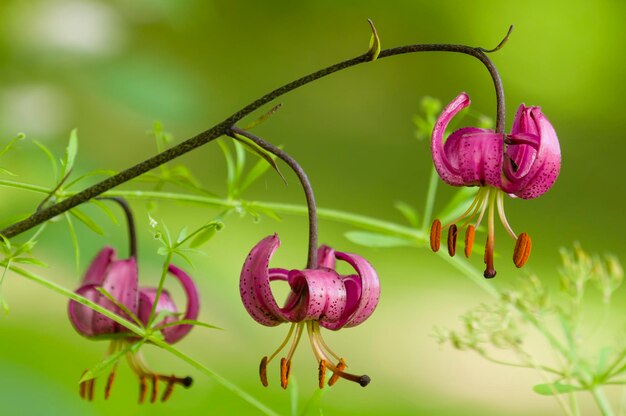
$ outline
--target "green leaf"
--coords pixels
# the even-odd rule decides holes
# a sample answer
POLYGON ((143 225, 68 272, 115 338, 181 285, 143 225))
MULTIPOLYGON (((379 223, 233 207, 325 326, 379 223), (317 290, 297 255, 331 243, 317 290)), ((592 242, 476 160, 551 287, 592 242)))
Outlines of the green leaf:
POLYGON ((124 348, 107 357, 103 360, 90 369, 85 372, 79 381, 79 384, 92 379, 96 378, 102 374, 106 371, 112 366, 118 362, 118 360, 128 353, 137 351, 145 341, 141 340, 139 341, 128 345, 124 348))
MULTIPOLYGON (((259 159, 255 164, 248 172, 241 182, 240 187, 240 192, 243 192, 264 174, 272 166, 264 159, 259 159)), ((270 154, 269 156, 275 163, 276 155, 270 154)))
POLYGON ((397 201, 394 206, 404 217, 411 226, 415 228, 419 228, 419 220, 418 214, 416 209, 410 205, 402 201, 397 201))
POLYGON ((119 308, 127 315, 140 327, 144 328, 143 322, 131 311, 123 304, 121 303, 111 294, 103 287, 96 287, 96 289, 99 293, 103 295, 116 306, 119 308))
MULTIPOLYGON (((196 320, 189 320, 183 319, 174 322, 170 322, 166 324, 157 326, 155 328, 161 329, 181 325, 190 325, 199 326, 207 328, 214 329, 223 330, 223 328, 196 320)), ((154 320, 157 322, 157 319, 154 320)))
POLYGON ((53 170, 54 180, 55 185, 59 179, 60 180, 59 176, 58 175, 58 165, 56 159, 51 151, 42 143, 38 141, 34 140, 33 143, 45 154, 49 161, 53 170))
POLYGON ((14 262, 17 263, 34 265, 42 267, 48 267, 48 264, 35 258, 31 257, 18 257, 13 259, 14 262))
POLYGON ((118 221, 117 218, 108 205, 101 200, 94 198, 88 202, 92 203, 102 210, 111 220, 114 224, 118 225, 118 221))
POLYGON ((80 275, 80 250, 78 241, 77 237, 73 223, 71 219, 71 215, 66 211, 64 215, 67 221, 68 227, 72 241, 74 250, 76 267, 76 271, 77 275, 80 275))
POLYGON ((572 385, 562 383, 557 381, 558 382, 552 383, 538 384, 533 387, 533 391, 541 395, 550 396, 557 394, 561 394, 584 390, 583 388, 572 385))
POLYGON ((368 19, 372 32, 369 45, 369 49, 368 53, 370 57, 370 61, 373 61, 377 59, 380 53, 381 49, 381 43, 376 29, 372 20, 368 19))
POLYGON ((246 149, 256 154, 262 158, 268 163, 269 163, 286 184, 287 182, 281 171, 279 169, 271 153, 264 149, 248 138, 242 135, 235 133, 233 138, 239 141, 245 145, 246 149))
POLYGON ((88 216, 77 208, 73 208, 73 209, 69 211, 72 215, 97 234, 101 235, 105 234, 103 229, 93 220, 88 216))
POLYGON ((188 229, 187 227, 183 227, 177 236, 176 245, 179 245, 185 241, 187 237, 188 233, 188 229))
POLYGON ((461 187, 455 194, 444 208, 442 209, 437 217, 441 222, 442 224, 446 224, 455 219, 465 212, 469 207, 471 203, 474 199, 479 189, 478 187, 461 187))
POLYGON ((349 231, 344 234, 348 240, 356 244, 368 247, 377 248, 401 247, 414 246, 415 243, 400 237, 381 234, 372 232, 358 231, 349 231))
POLYGON ((62 161, 62 166, 63 168, 61 177, 64 177, 71 171, 74 165, 75 159, 77 153, 78 147, 77 130, 73 129, 70 134, 69 140, 64 157, 62 161))
POLYGON ((0 157, 4 155, 6 153, 14 146, 16 142, 25 138, 25 134, 23 133, 19 133, 16 137, 9 141, 0 152, 0 157))
POLYGON ((226 163, 227 173, 226 181, 227 183, 227 196, 232 198, 235 194, 236 189, 235 178, 235 165, 233 157, 231 152, 227 145, 224 141, 218 140, 217 142, 224 155, 226 163))
POLYGON ((65 185, 65 189, 67 189, 71 187, 81 181, 87 178, 98 175, 111 176, 115 175, 118 172, 111 170, 106 170, 102 169, 104 170, 95 170, 84 174, 69 182, 65 185))
POLYGON ((239 191, 239 186, 244 167, 245 167, 245 151, 243 146, 239 141, 234 141, 235 155, 236 156, 235 163, 235 175, 234 180, 237 185, 239 191))
POLYGON ((244 127, 243 126, 243 130, 250 130, 252 129, 263 122, 276 112, 278 110, 282 107, 282 103, 279 103, 272 108, 267 112, 260 117, 244 127))
POLYGON ((190 244, 190 247, 195 248, 199 247, 207 242, 214 236, 216 232, 222 230, 224 227, 224 223, 218 219, 207 224, 200 228, 193 238, 190 244))
POLYGON ((164 256, 168 255, 170 251, 168 247, 160 247, 157 249, 157 253, 160 255, 164 256))
POLYGON ((0 168, 0 173, 15 177, 17 175, 10 171, 6 169, 2 168, 0 168))

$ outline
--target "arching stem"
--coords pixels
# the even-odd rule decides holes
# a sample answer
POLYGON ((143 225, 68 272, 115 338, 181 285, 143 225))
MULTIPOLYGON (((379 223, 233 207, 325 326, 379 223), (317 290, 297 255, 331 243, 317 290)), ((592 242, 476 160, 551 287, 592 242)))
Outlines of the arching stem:
POLYGON ((110 200, 116 202, 121 207, 124 212, 126 218, 128 231, 129 241, 129 258, 137 256, 137 241, 135 224, 134 219, 131 208, 128 203, 124 198, 120 197, 101 197, 96 199, 105 200, 110 200))
POLYGON ((283 150, 247 131, 233 125, 230 130, 229 135, 232 137, 239 135, 246 137, 267 151, 275 155, 286 163, 294 172, 298 177, 305 193, 308 211, 309 231, 309 239, 307 268, 311 269, 317 267, 318 226, 317 223, 317 210, 313 190, 307 175, 298 162, 283 150))
MULTIPOLYGON (((317 71, 286 84, 268 93, 249 104, 226 119, 209 129, 183 142, 87 188, 79 193, 47 208, 37 211, 24 220, 15 223, 0 231, 7 238, 12 238, 109 190, 138 176, 193 150, 229 132, 232 127, 243 118, 262 106, 287 93, 326 76, 344 69, 364 63, 371 62, 371 55, 369 51, 354 58, 340 62, 317 71)), ((494 64, 487 56, 484 48, 462 45, 440 44, 416 44, 387 49, 381 51, 376 61, 391 56, 421 52, 448 52, 465 54, 475 57, 485 65, 492 79, 495 88, 497 105, 496 116, 496 132, 503 133, 505 125, 505 104, 504 93, 501 79, 494 64)), ((494 50, 498 50, 508 38, 508 34, 494 50)))

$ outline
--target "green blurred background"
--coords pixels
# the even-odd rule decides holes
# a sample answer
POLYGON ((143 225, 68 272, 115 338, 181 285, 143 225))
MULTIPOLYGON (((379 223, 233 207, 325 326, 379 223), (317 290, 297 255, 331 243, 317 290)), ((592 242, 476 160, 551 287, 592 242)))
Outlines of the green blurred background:
MULTIPOLYGON (((562 174, 552 190, 536 201, 507 200, 507 214, 515 229, 533 235, 533 255, 527 267, 549 284, 558 280, 558 248, 579 240, 588 251, 623 253, 625 224, 623 178, 626 122, 624 116, 624 1, 389 1, 165 1, 3 0, 0 4, 0 139, 3 144, 19 132, 46 143, 61 156, 71 128, 79 128, 79 170, 123 169, 155 153, 153 140, 145 133, 157 119, 180 141, 204 130, 270 90, 307 73, 365 52, 370 34, 366 19, 374 19, 384 48, 412 43, 460 43, 493 48, 512 23, 517 27, 505 48, 492 56, 503 77, 509 111, 508 127, 518 103, 540 105, 559 133, 563 157, 562 174)), ((481 64, 471 57, 439 53, 395 57, 343 71, 280 98, 283 108, 256 132, 296 156, 313 181, 319 205, 401 222, 393 203, 401 199, 422 209, 431 163, 427 143, 416 141, 411 120, 423 95, 448 101, 462 90, 471 94, 474 110, 494 117, 495 101, 490 78, 481 64)), ((377 312, 362 326, 325 335, 328 342, 348 359, 354 372, 368 372, 373 381, 367 389, 341 382, 322 398, 323 414, 436 414, 517 415, 558 413, 555 400, 534 394, 530 388, 542 379, 532 371, 514 370, 487 363, 472 354, 439 347, 432 335, 433 325, 458 326, 458 315, 488 298, 480 288, 428 251, 409 248, 377 250, 354 246, 342 236, 350 228, 322 220, 319 239, 339 249, 358 252, 368 258, 381 275, 383 295, 377 312)), ((137 406, 137 381, 123 364, 109 401, 101 400, 102 378, 97 384, 98 398, 93 404, 80 401, 77 383, 82 371, 98 362, 107 345, 78 337, 66 319, 66 299, 15 276, 8 276, 3 293, 11 307, 9 316, 0 316, 0 412, 12 415, 61 414, 67 415, 218 414, 257 414, 256 410, 220 386, 165 353, 146 348, 154 369, 193 375, 197 383, 188 391, 177 390, 167 404, 137 406)), ((196 256, 190 273, 198 280, 203 297, 202 319, 227 329, 221 332, 199 328, 179 344, 181 349, 239 385, 281 413, 289 413, 289 395, 277 386, 276 367, 270 367, 270 388, 264 389, 258 381, 258 361, 278 345, 288 328, 264 328, 254 322, 240 305, 237 286, 239 269, 246 253, 261 237, 278 231, 283 243, 273 262, 282 267, 302 267, 306 246, 306 223, 303 218, 287 216, 280 222, 230 216, 225 230, 205 247, 206 256, 196 256)), ((79 283, 67 226, 56 222, 49 229, 35 252, 52 265, 41 273, 72 289, 79 283)), ((224 193, 224 156, 214 144, 181 158, 209 190, 224 193)), ((49 186, 53 183, 45 157, 24 142, 1 163, 23 175, 18 179, 49 186)), ((270 173, 247 193, 248 198, 281 202, 304 203, 294 175, 287 173, 290 187, 270 173)), ((125 231, 102 217, 108 236, 100 237, 79 225, 81 271, 105 242, 125 251, 125 231)), ((162 203, 155 213, 172 228, 200 225, 218 212, 200 207, 162 203)), ((154 284, 161 259, 148 229, 143 203, 135 203, 139 216, 142 281, 154 284)), ((318 372, 308 344, 301 343, 291 372, 299 384, 301 407, 315 390, 318 372)), ((2 222, 36 207, 39 196, 0 189, 2 222)), ((513 244, 499 228, 499 276, 490 283, 502 289, 524 275, 506 261, 513 244)), ((439 209, 455 190, 440 186, 439 209)), ((592 412, 591 403, 582 398, 583 413, 592 412)), ((617 401, 621 389, 607 391, 617 401)))

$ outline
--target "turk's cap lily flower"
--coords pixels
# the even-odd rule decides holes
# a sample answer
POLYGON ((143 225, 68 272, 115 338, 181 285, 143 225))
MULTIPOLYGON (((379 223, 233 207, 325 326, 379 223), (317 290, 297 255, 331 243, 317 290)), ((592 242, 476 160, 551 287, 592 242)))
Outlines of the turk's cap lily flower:
MULTIPOLYGON (((191 329, 193 325, 175 323, 181 320, 196 320, 199 312, 199 299, 197 287, 194 282, 185 272, 173 265, 169 265, 168 270, 180 283, 187 298, 187 309, 181 318, 171 295, 164 289, 156 300, 157 288, 150 287, 138 288, 138 271, 136 259, 132 257, 124 260, 118 260, 114 249, 106 246, 97 255, 86 272, 81 285, 76 293, 129 320, 136 318, 146 327, 150 324, 150 316, 154 308, 154 315, 165 314, 164 318, 152 326, 160 331, 166 342, 172 344, 183 338, 191 329), (98 288, 104 289, 116 302, 111 301, 98 288), (135 317, 127 316, 126 311, 135 317)), ((130 349, 129 346, 139 341, 128 329, 88 307, 71 300, 68 306, 70 320, 75 329, 83 336, 100 339, 112 339, 107 356, 127 350, 126 354, 129 364, 140 380, 140 403, 144 401, 148 392, 148 383, 152 382, 150 401, 154 402, 157 398, 159 381, 166 383, 166 387, 161 397, 162 402, 168 400, 176 383, 188 388, 192 383, 191 377, 181 377, 159 374, 150 370, 140 350, 130 349)), ((93 400, 95 379, 89 379, 80 383, 80 393, 83 398, 93 400)), ((107 381, 105 389, 105 398, 109 397, 117 367, 115 363, 107 381)))
POLYGON ((516 242, 513 258, 516 267, 522 267, 530 256, 531 238, 525 233, 516 234, 508 223, 504 211, 504 193, 525 199, 535 198, 546 192, 554 183, 559 174, 561 161, 559 142, 554 129, 539 107, 528 107, 523 104, 518 109, 510 134, 501 134, 488 129, 465 127, 451 133, 444 144, 445 130, 453 117, 470 104, 469 96, 462 92, 444 109, 433 130, 431 148, 435 169, 444 182, 454 186, 481 186, 474 201, 463 215, 445 226, 435 219, 431 228, 431 248, 436 252, 439 248, 442 229, 448 228, 448 251, 451 256, 455 255, 458 227, 466 228, 465 247, 465 256, 470 257, 474 239, 474 234, 486 212, 488 220, 488 234, 484 260, 486 264, 485 277, 490 278, 497 274, 493 265, 494 235, 494 213, 496 209, 504 227, 516 242))
POLYGON ((293 340, 287 357, 281 360, 281 385, 286 388, 293 354, 300 339, 305 325, 307 330, 319 368, 319 385, 323 388, 326 367, 334 373, 328 384, 333 385, 340 377, 357 382, 363 386, 369 384, 369 377, 352 375, 343 371, 346 366, 344 360, 328 348, 320 333, 320 326, 332 330, 355 326, 366 320, 377 306, 380 294, 380 287, 377 274, 371 265, 363 258, 355 254, 336 252, 328 246, 321 246, 318 251, 318 267, 314 269, 292 270, 277 268, 269 268, 270 259, 280 244, 279 237, 275 234, 260 241, 252 250, 245 261, 240 277, 240 293, 245 308, 253 319, 264 326, 275 326, 285 322, 292 322, 291 328, 285 340, 278 349, 269 357, 264 357, 261 363, 260 373, 262 383, 267 386, 266 366, 286 345, 293 334, 293 340), (285 281, 291 288, 283 307, 279 306, 272 292, 270 285, 271 281, 285 281), (336 272, 335 265, 336 260, 346 261, 354 270, 355 274, 341 275, 336 272), (333 359, 339 363, 333 365, 333 359))

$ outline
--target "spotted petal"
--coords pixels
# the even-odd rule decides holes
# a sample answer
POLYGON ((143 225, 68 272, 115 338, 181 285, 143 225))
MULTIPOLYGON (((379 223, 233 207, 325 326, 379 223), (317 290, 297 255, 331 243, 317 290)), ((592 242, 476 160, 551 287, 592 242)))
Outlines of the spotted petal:
MULTIPOLYGON (((100 274, 102 270, 93 273, 88 277, 100 281, 102 285, 92 284, 85 284, 78 289, 76 293, 121 316, 126 316, 121 308, 98 291, 98 288, 103 288, 120 304, 133 313, 137 313, 138 299, 138 273, 135 259, 109 261, 114 252, 107 250, 102 250, 90 268, 90 272, 94 271, 94 264, 103 269, 102 265, 106 263, 109 267, 104 271, 104 278, 100 274)), ((86 306, 71 300, 68 306, 70 320, 77 331, 87 337, 127 332, 125 328, 112 320, 86 306)), ((83 281, 88 281, 87 276, 83 281)))
POLYGON ((262 324, 268 326, 275 326, 288 320, 286 315, 277 304, 270 287, 270 279, 269 262, 273 254, 280 244, 279 237, 275 234, 262 239, 251 251, 244 264, 240 277, 240 295, 245 308, 253 319, 262 324))
POLYGON ((446 157, 450 164, 461 178, 461 184, 465 186, 488 186, 501 187, 501 180, 503 145, 502 135, 489 130, 470 127, 457 130, 450 135, 444 146, 446 157))
POLYGON ((517 111, 511 133, 511 139, 512 144, 507 147, 506 154, 506 161, 504 165, 504 174, 505 180, 503 190, 525 199, 535 198, 546 192, 554 183, 559 175, 561 162, 560 148, 558 138, 554 129, 539 107, 527 107, 522 104, 517 111))
POLYGON ((344 327, 350 327, 358 325, 367 319, 374 311, 378 303, 380 295, 380 287, 378 275, 369 262, 362 257, 351 253, 336 252, 329 247, 323 246, 327 256, 333 255, 334 258, 345 261, 351 265, 356 272, 356 275, 341 276, 346 292, 346 297, 344 310, 340 319, 334 322, 326 321, 320 321, 320 325, 326 328, 335 330, 344 327))

